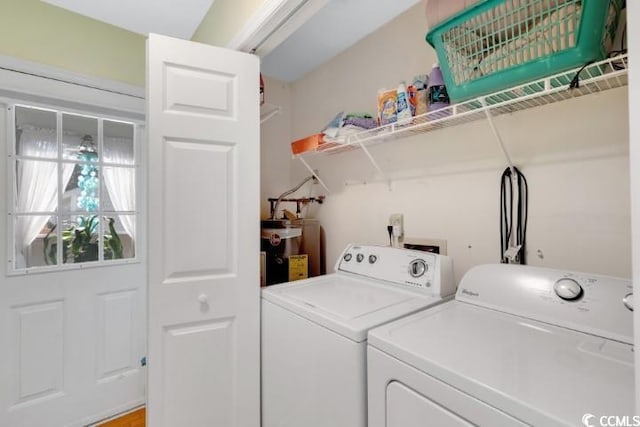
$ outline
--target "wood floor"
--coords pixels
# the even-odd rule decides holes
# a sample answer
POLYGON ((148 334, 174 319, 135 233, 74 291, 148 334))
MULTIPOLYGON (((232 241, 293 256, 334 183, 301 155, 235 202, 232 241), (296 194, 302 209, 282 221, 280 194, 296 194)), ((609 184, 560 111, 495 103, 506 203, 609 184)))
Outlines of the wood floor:
POLYGON ((122 416, 112 420, 97 425, 96 427, 145 427, 145 415, 146 413, 145 408, 141 408, 141 409, 128 413, 122 416))

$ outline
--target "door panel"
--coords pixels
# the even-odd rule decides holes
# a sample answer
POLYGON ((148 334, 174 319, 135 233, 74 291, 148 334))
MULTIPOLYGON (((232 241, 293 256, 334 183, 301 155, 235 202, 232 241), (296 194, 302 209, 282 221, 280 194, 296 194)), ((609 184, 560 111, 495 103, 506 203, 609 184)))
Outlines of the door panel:
POLYGON ((148 41, 147 91, 149 135, 149 227, 149 340, 148 423, 154 427, 191 426, 259 427, 259 64, 256 56, 151 34, 148 41))
POLYGON ((145 354, 144 324, 145 280, 144 264, 135 264, 71 271, 8 277, 0 287, 0 358, 0 426, 23 427, 43 426, 52 427, 82 426, 144 403, 145 372, 140 366, 140 360, 145 354))
POLYGON ((165 279, 174 279, 187 275, 211 276, 230 273, 235 250, 231 220, 234 216, 233 184, 235 147, 214 141, 186 142, 167 140, 166 145, 165 170, 163 180, 166 184, 164 206, 165 213, 164 232, 168 241, 173 244, 165 249, 165 279), (194 224, 196 232, 185 232, 184 227, 175 227, 175 224, 194 224))
POLYGON ((221 319, 196 325, 178 325, 166 330, 164 348, 166 359, 164 375, 166 379, 166 391, 164 405, 169 409, 166 414, 166 425, 174 426, 183 425, 185 420, 189 420, 189 425, 200 426, 233 426, 233 397, 234 360, 236 356, 233 350, 234 325, 232 319, 221 319), (213 403, 202 407, 197 399, 190 399, 179 405, 172 404, 192 394, 194 388, 204 393, 214 392, 205 397, 213 403), (231 351, 219 351, 226 348, 231 351))
POLYGON ((166 64, 165 69, 166 79, 165 107, 167 112, 186 112, 186 113, 207 115, 213 117, 233 117, 234 111, 234 98, 235 92, 233 75, 216 71, 176 65, 166 64))
POLYGON ((14 320, 13 326, 16 337, 17 351, 14 357, 15 389, 15 402, 19 405, 32 400, 45 398, 62 392, 63 382, 63 348, 64 324, 63 320, 64 310, 63 300, 43 303, 12 308, 14 320), (48 356, 42 359, 43 354, 48 356))
POLYGON ((136 317, 136 299, 135 290, 124 290, 119 292, 98 295, 98 318, 96 334, 98 338, 97 366, 99 382, 116 381, 120 376, 137 368, 138 361, 134 339, 136 339, 134 324, 136 317))

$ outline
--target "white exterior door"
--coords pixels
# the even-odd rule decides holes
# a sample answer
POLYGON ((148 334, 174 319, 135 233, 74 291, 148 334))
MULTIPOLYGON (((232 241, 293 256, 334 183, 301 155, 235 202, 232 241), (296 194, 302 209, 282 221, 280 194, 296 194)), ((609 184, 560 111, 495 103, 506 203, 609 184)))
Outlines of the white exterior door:
POLYGON ((149 134, 149 243, 148 332, 149 336, 148 421, 150 427, 233 427, 258 427, 260 422, 259 368, 259 59, 252 55, 151 34, 147 47, 147 114, 149 134))
POLYGON ((0 211, 4 214, 0 226, 0 257, 6 264, 0 273, 0 427, 80 427, 143 404, 145 400, 145 371, 139 362, 145 354, 145 333, 146 275, 144 223, 138 222, 140 244, 135 245, 138 261, 124 264, 90 268, 11 275, 12 246, 10 204, 13 200, 7 178, 12 171, 9 162, 11 140, 10 123, 5 112, 10 111, 10 105, 0 101, 0 211))

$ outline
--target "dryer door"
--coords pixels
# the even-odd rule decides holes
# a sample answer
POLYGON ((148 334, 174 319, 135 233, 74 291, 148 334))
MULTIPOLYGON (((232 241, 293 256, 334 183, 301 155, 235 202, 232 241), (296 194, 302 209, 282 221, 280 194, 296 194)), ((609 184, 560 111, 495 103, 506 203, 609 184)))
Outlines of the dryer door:
POLYGON ((432 426, 447 427, 470 427, 474 426, 458 415, 432 401, 432 400, 420 394, 401 383, 394 381, 387 386, 387 427, 424 427, 428 425, 432 426))
MULTIPOLYGON (((459 427, 480 426, 523 427, 527 425, 499 410, 437 379, 412 367, 405 363, 376 349, 369 345, 367 351, 368 427, 459 427)), ((548 427, 557 423, 547 423, 548 427)))

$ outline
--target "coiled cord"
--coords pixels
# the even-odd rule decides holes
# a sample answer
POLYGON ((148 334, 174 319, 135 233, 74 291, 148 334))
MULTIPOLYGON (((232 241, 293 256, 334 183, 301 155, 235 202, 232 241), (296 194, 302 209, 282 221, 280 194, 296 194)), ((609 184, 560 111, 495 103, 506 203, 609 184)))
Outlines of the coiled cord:
POLYGON ((502 175, 501 179, 500 220, 500 227, 501 247, 500 258, 502 263, 513 263, 526 264, 526 237, 528 214, 528 185, 525 176, 515 167, 511 168, 506 168, 502 175), (514 256, 508 256, 508 252, 511 244, 514 222, 515 224, 515 246, 520 248, 514 256), (515 220, 513 216, 514 208, 514 191, 517 196, 516 215, 515 220))

